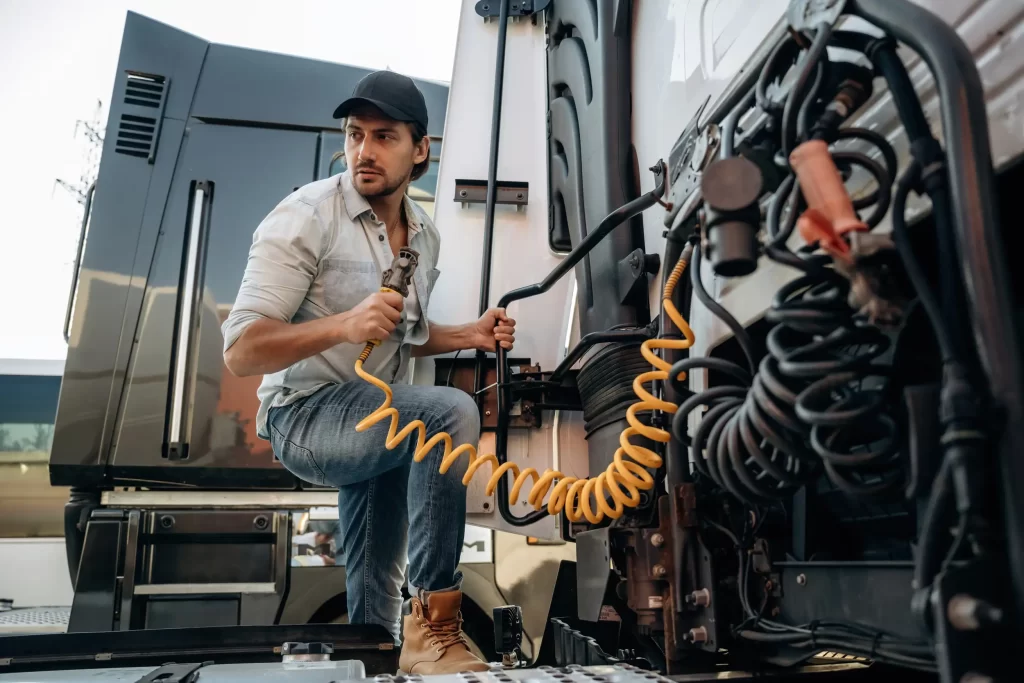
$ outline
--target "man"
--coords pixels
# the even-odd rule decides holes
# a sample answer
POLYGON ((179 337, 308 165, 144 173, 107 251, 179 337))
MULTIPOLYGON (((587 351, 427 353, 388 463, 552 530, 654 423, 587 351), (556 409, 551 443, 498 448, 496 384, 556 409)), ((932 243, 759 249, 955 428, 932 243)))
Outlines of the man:
POLYGON ((356 377, 353 367, 367 340, 380 340, 364 369, 392 385, 402 425, 421 418, 431 434, 446 430, 457 444, 479 442, 479 410, 469 394, 445 387, 414 386, 407 383, 408 358, 464 350, 512 349, 515 323, 500 309, 492 309, 476 322, 451 327, 427 321, 428 303, 438 275, 439 234, 426 213, 405 195, 411 181, 425 174, 430 161, 425 98, 410 78, 386 71, 367 75, 333 114, 344 121, 346 172, 302 187, 279 204, 256 229, 239 295, 223 327, 226 365, 237 376, 263 374, 257 428, 285 467, 305 481, 338 487, 341 553, 346 569, 349 622, 382 624, 403 644, 400 663, 404 673, 429 674, 487 669, 468 649, 461 628, 461 577, 457 570, 463 542, 467 493, 461 481, 468 464, 465 459, 440 475, 441 445, 420 463, 413 463, 415 436, 389 452, 385 446, 388 420, 358 434, 354 426, 382 403, 383 392, 356 377), (378 292, 383 272, 404 245, 421 254, 408 296, 378 292), (407 548, 410 592, 403 629, 400 622, 407 548))

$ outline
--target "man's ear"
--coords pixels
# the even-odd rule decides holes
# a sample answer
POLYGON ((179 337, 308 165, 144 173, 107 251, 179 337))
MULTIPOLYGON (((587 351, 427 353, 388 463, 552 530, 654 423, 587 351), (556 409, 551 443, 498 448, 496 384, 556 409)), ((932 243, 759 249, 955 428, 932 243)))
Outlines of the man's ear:
POLYGON ((430 146, 431 140, 429 136, 424 136, 420 142, 416 146, 414 157, 414 164, 418 164, 421 163, 429 158, 430 146))

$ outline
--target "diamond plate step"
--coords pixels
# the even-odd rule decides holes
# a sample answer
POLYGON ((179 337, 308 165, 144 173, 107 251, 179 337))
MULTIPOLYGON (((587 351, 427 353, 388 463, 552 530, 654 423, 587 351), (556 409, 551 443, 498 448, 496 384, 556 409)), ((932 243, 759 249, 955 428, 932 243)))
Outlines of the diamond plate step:
POLYGON ((71 607, 60 607, 56 608, 26 608, 0 612, 0 636, 28 634, 53 633, 61 633, 66 632, 71 611, 71 607))

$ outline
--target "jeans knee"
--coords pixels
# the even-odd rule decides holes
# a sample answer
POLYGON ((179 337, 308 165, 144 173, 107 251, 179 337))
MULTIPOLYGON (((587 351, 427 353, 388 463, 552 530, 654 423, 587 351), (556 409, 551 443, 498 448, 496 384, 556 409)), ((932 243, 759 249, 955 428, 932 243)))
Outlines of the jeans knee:
POLYGON ((445 392, 450 403, 449 410, 450 417, 448 419, 453 435, 458 432, 464 440, 478 441, 481 428, 479 409, 473 397, 460 390, 452 389, 445 392))

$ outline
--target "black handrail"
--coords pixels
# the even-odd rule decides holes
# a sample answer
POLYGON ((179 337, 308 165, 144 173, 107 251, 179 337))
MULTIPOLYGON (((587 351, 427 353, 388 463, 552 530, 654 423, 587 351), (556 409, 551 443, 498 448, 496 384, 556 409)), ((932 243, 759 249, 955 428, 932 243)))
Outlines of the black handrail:
MULTIPOLYGON (((492 112, 491 134, 485 209, 484 238, 478 315, 482 317, 489 307, 491 268, 497 184, 496 180, 499 148, 507 28, 509 15, 509 0, 498 0, 501 4, 498 22, 498 34, 492 112)), ((478 405, 482 403, 483 374, 482 369, 487 356, 483 351, 478 351, 475 358, 474 373, 474 393, 477 398, 478 405)))
POLYGON ((74 265, 63 330, 63 335, 66 343, 69 343, 72 312, 77 291, 85 239, 91 214, 91 207, 96 187, 95 181, 88 188, 85 195, 84 214, 82 220, 74 265))
MULTIPOLYGON (((546 292, 577 265, 597 244, 616 228, 662 200, 666 186, 666 175, 664 162, 660 160, 651 170, 655 174, 656 186, 653 190, 629 202, 606 216, 594 231, 590 232, 541 282, 513 290, 502 296, 497 307, 506 308, 512 302, 537 296, 546 292)), ((507 352, 499 345, 496 352, 498 381, 497 398, 496 456, 500 464, 507 462, 507 447, 509 423, 510 398, 508 384, 510 370, 507 361, 507 352)), ((499 511, 503 519, 512 526, 526 526, 540 520, 548 514, 545 510, 534 511, 522 517, 516 516, 510 508, 508 497, 509 485, 507 475, 499 480, 497 502, 499 511)))

